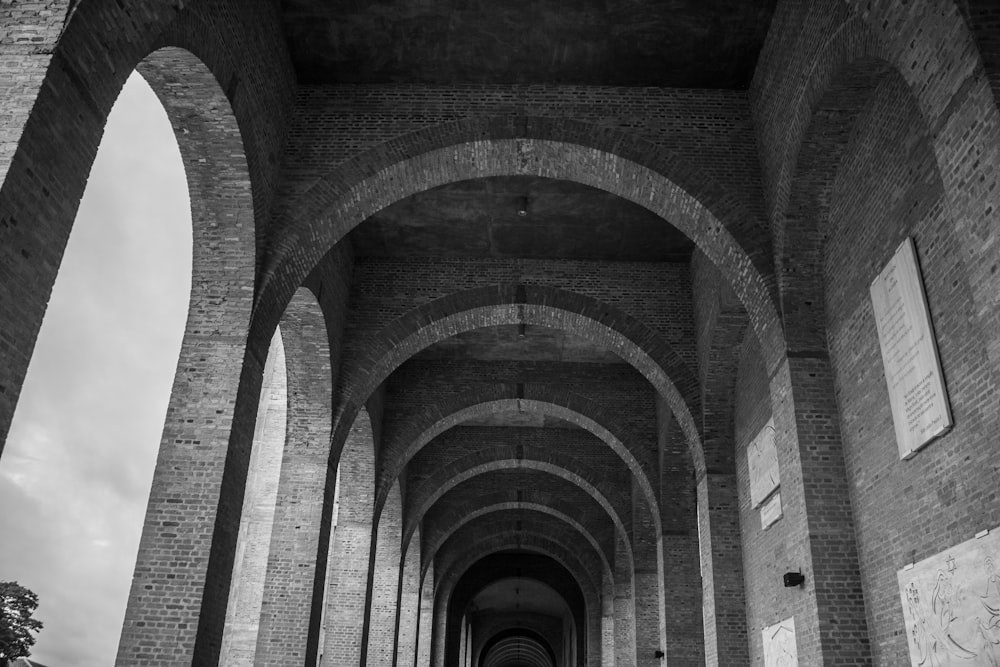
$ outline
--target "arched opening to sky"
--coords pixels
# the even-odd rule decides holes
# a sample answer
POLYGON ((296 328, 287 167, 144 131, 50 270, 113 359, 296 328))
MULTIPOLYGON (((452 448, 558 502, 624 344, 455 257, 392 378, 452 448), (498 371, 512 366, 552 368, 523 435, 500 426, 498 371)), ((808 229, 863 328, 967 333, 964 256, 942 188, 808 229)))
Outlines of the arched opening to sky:
POLYGON ((114 662, 170 391, 185 324, 191 286, 192 224, 184 168, 170 123, 155 94, 138 73, 132 74, 111 112, 43 322, 0 465, 0 580, 15 580, 36 592, 41 600, 36 616, 45 623, 31 656, 44 664, 102 667, 114 662))

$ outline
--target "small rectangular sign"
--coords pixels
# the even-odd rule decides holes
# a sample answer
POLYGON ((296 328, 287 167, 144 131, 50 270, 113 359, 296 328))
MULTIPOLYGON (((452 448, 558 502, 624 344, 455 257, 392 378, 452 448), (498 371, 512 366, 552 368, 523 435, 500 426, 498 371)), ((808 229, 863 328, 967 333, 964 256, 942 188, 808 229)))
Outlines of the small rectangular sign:
POLYGON ((778 520, 782 515, 781 497, 780 492, 776 492, 771 498, 761 505, 760 510, 761 529, 766 529, 778 520))

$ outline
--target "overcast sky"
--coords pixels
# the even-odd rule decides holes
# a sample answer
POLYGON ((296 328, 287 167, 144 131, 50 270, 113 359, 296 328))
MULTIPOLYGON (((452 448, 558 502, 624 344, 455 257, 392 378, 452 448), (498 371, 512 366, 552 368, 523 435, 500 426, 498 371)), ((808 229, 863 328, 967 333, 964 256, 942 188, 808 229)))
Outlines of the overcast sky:
POLYGON ((191 221, 183 168, 166 114, 148 85, 134 73, 114 107, 62 263, 0 463, 0 580, 15 580, 39 594, 37 617, 45 623, 31 656, 49 667, 106 667, 114 662, 167 402, 186 317, 191 271, 191 221))

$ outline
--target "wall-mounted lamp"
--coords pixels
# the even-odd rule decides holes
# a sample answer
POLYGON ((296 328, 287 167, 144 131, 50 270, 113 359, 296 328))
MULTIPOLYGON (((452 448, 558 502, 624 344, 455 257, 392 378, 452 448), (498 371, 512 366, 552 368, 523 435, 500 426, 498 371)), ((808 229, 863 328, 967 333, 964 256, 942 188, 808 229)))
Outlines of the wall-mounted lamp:
POLYGON ((795 587, 800 586, 805 582, 805 577, 801 572, 788 572, 783 575, 783 581, 784 587, 795 587))
POLYGON ((528 214, 528 206, 529 200, 527 196, 525 196, 520 198, 519 207, 517 212, 520 217, 526 217, 528 214))
POLYGON ((665 658, 665 653, 661 650, 656 650, 654 654, 656 658, 661 659, 665 658))

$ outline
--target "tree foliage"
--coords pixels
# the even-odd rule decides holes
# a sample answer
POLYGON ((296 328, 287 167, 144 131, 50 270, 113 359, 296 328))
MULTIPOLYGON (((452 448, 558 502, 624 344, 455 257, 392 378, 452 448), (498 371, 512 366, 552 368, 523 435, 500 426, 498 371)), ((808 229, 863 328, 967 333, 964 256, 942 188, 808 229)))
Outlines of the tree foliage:
POLYGON ((37 595, 28 589, 21 586, 16 582, 0 582, 0 664, 12 660, 30 655, 30 648, 35 642, 35 637, 31 635, 42 629, 42 622, 31 617, 38 605, 37 595))

